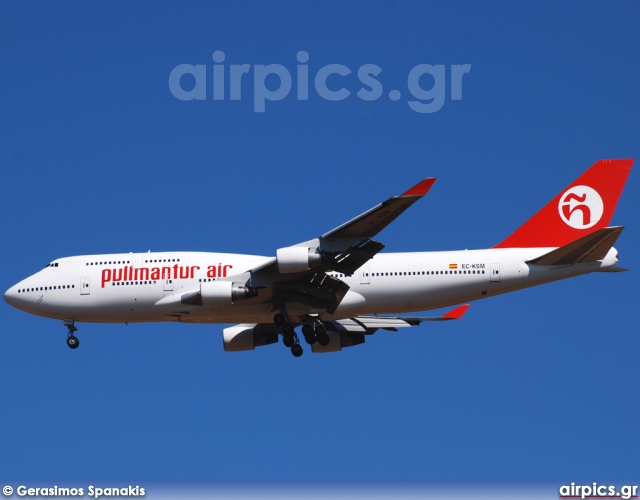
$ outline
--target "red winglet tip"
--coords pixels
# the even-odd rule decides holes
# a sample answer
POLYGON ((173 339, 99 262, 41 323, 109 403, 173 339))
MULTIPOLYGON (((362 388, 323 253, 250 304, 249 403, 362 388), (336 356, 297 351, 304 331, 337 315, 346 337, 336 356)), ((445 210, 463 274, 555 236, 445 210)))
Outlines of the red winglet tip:
POLYGON ((436 178, 426 178, 417 184, 401 195, 402 196, 421 196, 425 195, 435 182, 436 178))
POLYGON ((466 312, 469 308, 471 304, 465 304, 459 306, 448 312, 443 315, 442 318, 451 319, 460 319, 466 312))

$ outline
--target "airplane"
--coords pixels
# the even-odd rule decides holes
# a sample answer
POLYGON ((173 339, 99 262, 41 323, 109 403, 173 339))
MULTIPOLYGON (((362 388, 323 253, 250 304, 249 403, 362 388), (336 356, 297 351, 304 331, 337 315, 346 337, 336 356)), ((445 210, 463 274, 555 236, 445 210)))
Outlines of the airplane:
POLYGON ((197 252, 155 252, 73 256, 56 259, 43 269, 11 287, 4 295, 5 302, 28 313, 64 321, 67 331, 67 345, 75 350, 79 344, 76 322, 123 323, 171 321, 189 323, 240 323, 223 329, 223 343, 225 351, 245 351, 282 341, 296 358, 304 353, 296 330, 299 326, 306 342, 315 353, 333 352, 364 343, 366 337, 380 329, 394 331, 432 320, 441 321, 460 319, 472 301, 593 272, 626 271, 618 266, 618 253, 613 246, 624 227, 608 226, 634 160, 616 159, 596 162, 507 238, 489 249, 474 250, 398 253, 379 253, 385 246, 372 238, 430 190, 436 178, 426 178, 400 195, 389 199, 323 235, 298 244, 277 249, 274 256, 197 252), (403 315, 454 306, 453 310, 436 317, 403 315))

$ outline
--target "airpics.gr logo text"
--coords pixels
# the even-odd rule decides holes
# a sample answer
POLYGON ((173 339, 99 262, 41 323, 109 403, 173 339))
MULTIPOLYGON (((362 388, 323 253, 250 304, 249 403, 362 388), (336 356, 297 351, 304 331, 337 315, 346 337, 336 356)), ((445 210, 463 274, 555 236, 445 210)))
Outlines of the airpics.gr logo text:
POLYGON ((307 51, 297 51, 295 68, 292 72, 282 64, 225 64, 226 56, 221 50, 212 53, 213 64, 210 72, 206 64, 178 64, 169 74, 168 85, 173 96, 182 101, 204 101, 210 99, 214 101, 238 101, 243 99, 243 90, 253 83, 253 111, 259 113, 266 112, 266 102, 280 101, 293 94, 297 101, 307 101, 312 91, 325 101, 341 101, 355 96, 363 101, 373 101, 386 97, 392 101, 400 101, 407 90, 411 97, 405 101, 411 109, 419 113, 435 113, 444 106, 448 87, 451 101, 462 100, 462 78, 471 71, 471 64, 453 64, 448 67, 443 64, 419 64, 410 69, 406 78, 406 90, 385 89, 380 77, 383 68, 375 64, 363 64, 354 71, 343 64, 328 64, 317 68, 309 64, 310 57, 307 51))
POLYGON ((597 191, 590 187, 585 185, 578 185, 571 188, 561 195, 558 207, 560 216, 565 223, 571 227, 577 229, 587 229, 597 224, 603 215, 604 207, 603 200, 597 191))

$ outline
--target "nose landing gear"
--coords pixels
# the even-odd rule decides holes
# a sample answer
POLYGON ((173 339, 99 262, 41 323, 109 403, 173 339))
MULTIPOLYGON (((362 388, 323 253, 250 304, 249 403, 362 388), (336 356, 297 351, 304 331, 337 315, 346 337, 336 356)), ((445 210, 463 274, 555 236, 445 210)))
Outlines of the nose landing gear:
POLYGON ((77 328, 74 324, 74 320, 64 319, 64 325, 67 326, 68 330, 67 345, 72 349, 76 349, 79 345, 79 339, 75 335, 77 328))

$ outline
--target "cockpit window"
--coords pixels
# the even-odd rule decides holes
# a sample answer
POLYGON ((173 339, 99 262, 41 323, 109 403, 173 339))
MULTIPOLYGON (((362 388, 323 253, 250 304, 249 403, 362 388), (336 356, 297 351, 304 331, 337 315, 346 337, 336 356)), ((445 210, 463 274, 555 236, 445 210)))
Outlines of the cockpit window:
POLYGON ((52 263, 48 264, 45 268, 52 267, 58 267, 58 263, 52 263))

